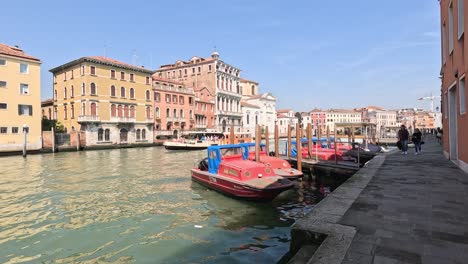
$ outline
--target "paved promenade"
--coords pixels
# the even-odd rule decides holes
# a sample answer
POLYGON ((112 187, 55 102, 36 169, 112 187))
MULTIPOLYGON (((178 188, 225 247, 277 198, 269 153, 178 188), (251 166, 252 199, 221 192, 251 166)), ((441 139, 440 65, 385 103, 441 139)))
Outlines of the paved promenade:
POLYGON ((358 198, 339 221, 340 225, 355 227, 357 231, 345 256, 343 263, 389 263, 468 263, 468 176, 453 164, 445 159, 440 146, 431 138, 427 138, 421 155, 414 155, 414 149, 410 149, 407 156, 396 153, 388 155, 376 174, 360 194, 358 198))

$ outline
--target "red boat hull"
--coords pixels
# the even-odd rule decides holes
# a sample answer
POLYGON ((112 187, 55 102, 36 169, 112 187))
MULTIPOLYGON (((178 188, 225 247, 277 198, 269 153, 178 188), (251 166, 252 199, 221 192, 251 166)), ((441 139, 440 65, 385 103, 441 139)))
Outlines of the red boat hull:
POLYGON ((193 180, 205 186, 220 192, 227 195, 239 198, 253 200, 272 200, 282 192, 292 187, 293 183, 285 179, 283 182, 277 182, 272 184, 266 188, 260 189, 255 188, 245 185, 240 182, 231 181, 227 179, 218 177, 205 171, 202 171, 198 169, 192 169, 192 180, 193 180))

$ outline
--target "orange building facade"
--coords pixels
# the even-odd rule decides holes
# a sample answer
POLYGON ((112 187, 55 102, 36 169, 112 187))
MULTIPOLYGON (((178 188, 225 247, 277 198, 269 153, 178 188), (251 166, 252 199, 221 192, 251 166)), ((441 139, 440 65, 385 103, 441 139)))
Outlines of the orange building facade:
POLYGON ((468 131, 468 119, 466 111, 466 103, 468 99, 466 88, 466 75, 468 64, 468 54, 464 51, 468 51, 468 42, 464 40, 465 36, 465 30, 468 29, 468 21, 467 17, 468 5, 464 0, 440 0, 441 36, 441 73, 442 85, 441 89, 442 101, 443 144, 444 154, 451 160, 463 169, 468 172, 468 131))

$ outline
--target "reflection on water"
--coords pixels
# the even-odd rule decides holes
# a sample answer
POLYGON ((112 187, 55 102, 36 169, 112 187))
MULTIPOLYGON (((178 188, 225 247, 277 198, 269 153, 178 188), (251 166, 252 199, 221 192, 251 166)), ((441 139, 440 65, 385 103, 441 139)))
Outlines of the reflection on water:
POLYGON ((288 251, 290 226, 295 220, 310 211, 317 199, 311 186, 300 182, 296 189, 285 192, 272 202, 258 203, 235 200, 192 182, 190 178, 190 169, 205 155, 206 151, 186 152, 169 152, 161 148, 141 148, 52 154, 46 155, 31 155, 25 160, 20 157, 0 157, 0 263, 17 263, 21 262, 58 263, 94 262, 113 263, 179 263, 184 262, 207 263, 230 263, 247 262, 270 263, 275 262, 288 251))

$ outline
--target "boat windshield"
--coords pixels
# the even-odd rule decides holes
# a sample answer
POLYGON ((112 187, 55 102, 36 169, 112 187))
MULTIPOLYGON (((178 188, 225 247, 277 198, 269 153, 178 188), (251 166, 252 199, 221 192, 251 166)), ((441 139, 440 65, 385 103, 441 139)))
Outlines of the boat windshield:
POLYGON ((225 157, 240 156, 238 155, 242 156, 243 152, 243 151, 242 147, 235 147, 231 148, 221 149, 221 153, 222 157, 225 157))
POLYGON ((210 141, 220 140, 224 138, 224 135, 221 133, 190 133, 184 136, 185 139, 198 140, 212 140, 210 141))
MULTIPOLYGON (((252 146, 248 146, 249 153, 250 152, 255 152, 255 145, 250 145, 252 146)), ((261 152, 265 152, 266 150, 266 146, 264 145, 260 145, 260 150, 261 152)))

